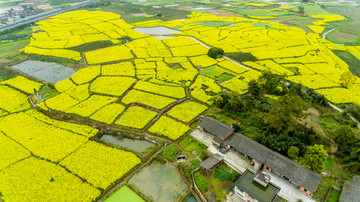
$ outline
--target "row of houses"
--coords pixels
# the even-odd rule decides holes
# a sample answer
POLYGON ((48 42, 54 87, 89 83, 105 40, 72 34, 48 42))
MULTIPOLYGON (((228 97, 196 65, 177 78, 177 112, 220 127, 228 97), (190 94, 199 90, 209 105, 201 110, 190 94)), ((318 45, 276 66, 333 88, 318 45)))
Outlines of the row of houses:
POLYGON ((305 194, 312 196, 316 190, 320 182, 322 175, 311 170, 274 151, 262 145, 239 133, 235 133, 233 128, 223 123, 222 123, 211 117, 201 116, 199 119, 199 128, 204 131, 213 135, 213 144, 217 146, 221 152, 225 152, 229 149, 232 149, 240 155, 248 159, 254 166, 255 171, 262 169, 267 172, 276 174, 294 185, 305 194))

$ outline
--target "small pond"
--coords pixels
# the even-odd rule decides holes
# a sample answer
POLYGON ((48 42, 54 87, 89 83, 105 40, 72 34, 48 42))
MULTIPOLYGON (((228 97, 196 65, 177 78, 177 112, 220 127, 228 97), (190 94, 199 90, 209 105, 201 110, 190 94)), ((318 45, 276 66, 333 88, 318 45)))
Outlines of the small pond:
POLYGON ((176 33, 181 33, 180 31, 164 27, 161 26, 161 27, 142 28, 137 27, 133 29, 143 34, 154 35, 170 35, 176 33))
POLYGON ((132 150, 136 152, 141 153, 145 152, 151 146, 155 146, 155 144, 150 142, 146 140, 133 139, 124 137, 120 137, 109 135, 104 135, 99 139, 103 142, 111 144, 115 146, 116 146, 127 149, 132 150))
POLYGON ((56 63, 37 61, 29 60, 22 63, 12 66, 12 68, 17 69, 28 75, 38 78, 38 79, 52 83, 56 83, 60 81, 64 80, 72 76, 75 72, 74 70, 65 66, 60 65, 56 63))
POLYGON ((197 202, 196 198, 192 195, 190 196, 189 197, 186 201, 187 202, 197 202))
POLYGON ((133 176, 129 181, 129 184, 134 186, 137 190, 141 192, 145 195, 152 199, 152 201, 162 202, 177 201, 181 201, 184 196, 190 191, 186 184, 182 180, 177 170, 173 165, 167 164, 161 164, 160 162, 154 161, 152 164, 144 168, 133 176))

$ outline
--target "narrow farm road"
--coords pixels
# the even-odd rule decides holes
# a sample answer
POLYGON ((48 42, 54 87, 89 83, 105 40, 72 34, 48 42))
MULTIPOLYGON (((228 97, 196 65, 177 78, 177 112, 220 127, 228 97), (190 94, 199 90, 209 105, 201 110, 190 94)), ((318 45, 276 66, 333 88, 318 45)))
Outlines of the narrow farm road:
MULTIPOLYGON (((253 69, 251 68, 246 66, 228 57, 224 56, 224 59, 228 60, 244 68, 249 69, 253 69)), ((196 41, 200 44, 209 49, 211 48, 211 47, 200 41, 193 37, 187 36, 188 37, 194 40, 195 41, 196 41)))
MULTIPOLYGON (((348 113, 347 113, 352 120, 357 123, 357 126, 360 130, 360 122, 351 115, 348 113)), ((329 102, 329 106, 338 111, 341 113, 345 112, 341 109, 330 103, 329 102)))
POLYGON ((326 38, 327 34, 332 33, 330 32, 335 31, 336 28, 334 28, 330 30, 324 33, 323 32, 322 39, 326 40, 326 38))

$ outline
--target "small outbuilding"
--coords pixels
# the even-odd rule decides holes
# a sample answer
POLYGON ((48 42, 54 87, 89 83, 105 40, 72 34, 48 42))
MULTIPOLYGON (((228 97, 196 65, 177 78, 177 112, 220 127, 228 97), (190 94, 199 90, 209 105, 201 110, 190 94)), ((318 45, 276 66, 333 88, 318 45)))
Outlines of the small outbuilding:
POLYGON ((216 154, 212 155, 212 156, 208 158, 200 164, 200 169, 204 171, 204 172, 208 172, 213 170, 222 162, 224 157, 219 154, 216 154))

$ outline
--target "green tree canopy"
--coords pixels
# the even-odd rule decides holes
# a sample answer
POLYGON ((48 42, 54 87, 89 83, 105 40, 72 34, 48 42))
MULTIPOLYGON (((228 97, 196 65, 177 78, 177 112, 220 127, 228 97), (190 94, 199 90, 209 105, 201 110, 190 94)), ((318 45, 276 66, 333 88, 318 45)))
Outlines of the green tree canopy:
POLYGON ((286 88, 284 84, 283 84, 285 80, 285 76, 272 73, 272 72, 268 70, 262 72, 262 75, 260 75, 258 81, 259 79, 260 87, 262 87, 264 89, 267 94, 279 94, 286 88))
POLYGON ((315 144, 314 146, 309 146, 306 151, 304 159, 304 163, 311 169, 317 172, 319 172, 325 168, 325 164, 327 157, 327 153, 323 145, 319 145, 315 144))
POLYGON ((355 173, 360 171, 360 144, 358 143, 352 146, 350 150, 350 155, 344 159, 346 164, 345 165, 346 168, 350 169, 350 171, 355 173))
POLYGON ((208 52, 208 56, 214 58, 214 59, 223 57, 224 53, 224 50, 221 48, 215 47, 211 47, 213 48, 210 48, 208 52))
POLYGON ((299 153, 299 148, 295 146, 291 146, 288 150, 288 152, 287 152, 289 157, 292 159, 296 159, 298 157, 299 153))
POLYGON ((229 95, 228 106, 227 104, 226 108, 231 111, 238 112, 244 111, 245 107, 246 107, 245 103, 241 98, 240 94, 236 92, 230 92, 229 95))
POLYGON ((304 118, 307 116, 306 115, 303 111, 307 109, 307 107, 306 103, 302 100, 300 96, 296 95, 293 95, 287 94, 285 95, 280 97, 277 102, 273 104, 271 109, 269 113, 266 115, 266 119, 267 123, 279 133, 279 132, 284 130, 291 131, 295 128, 296 124, 299 124, 294 120, 297 119, 304 118))
POLYGON ((262 96, 263 92, 262 88, 260 87, 258 82, 257 81, 253 79, 254 80, 251 80, 248 84, 248 92, 257 99, 258 99, 262 96))
POLYGON ((350 152, 350 147, 357 142, 358 138, 357 140, 356 135, 352 128, 348 125, 344 125, 346 126, 340 126, 335 132, 336 136, 335 141, 338 145, 339 146, 339 150, 346 152, 350 152))

